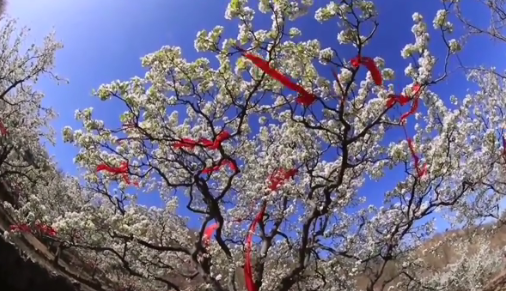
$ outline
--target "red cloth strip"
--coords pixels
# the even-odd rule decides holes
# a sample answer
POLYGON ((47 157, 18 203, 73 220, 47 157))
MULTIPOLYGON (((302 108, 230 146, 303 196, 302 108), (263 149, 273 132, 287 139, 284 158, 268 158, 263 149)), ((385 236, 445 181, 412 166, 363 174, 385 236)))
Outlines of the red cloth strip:
POLYGON ((219 133, 214 142, 209 140, 205 138, 202 138, 197 141, 187 138, 183 138, 181 141, 174 144, 174 148, 178 149, 183 148, 187 148, 192 149, 196 147, 194 146, 200 145, 209 149, 214 150, 219 149, 219 148, 223 142, 231 137, 231 133, 224 131, 224 132, 219 133))
POLYGON ((224 166, 228 165, 231 169, 232 171, 237 172, 238 170, 238 169, 234 163, 232 161, 228 160, 224 160, 218 165, 213 167, 205 168, 202 173, 207 174, 211 174, 219 170, 224 166))
POLYGON ((391 108, 392 107, 397 103, 398 103, 402 106, 408 104, 411 99, 412 98, 402 95, 393 95, 393 94, 388 96, 388 99, 386 104, 387 108, 391 108))
POLYGON ((283 170, 285 169, 278 169, 274 171, 269 179, 270 181, 269 189, 275 191, 281 186, 282 186, 287 179, 292 178, 298 173, 298 169, 283 170))
POLYGON ((254 281, 253 276, 251 259, 252 243, 254 232, 255 234, 257 224, 263 221, 263 218, 265 214, 266 208, 266 204, 265 202, 261 210, 257 215, 252 223, 250 227, 248 236, 246 242, 245 262, 244 271, 245 277, 246 287, 248 291, 257 291, 258 289, 254 281))
POLYGON ((407 132, 405 126, 403 125, 404 132, 406 137, 412 158, 413 158, 418 177, 422 177, 427 174, 428 170, 427 169, 427 164, 424 164, 421 169, 420 165, 420 159, 416 152, 414 148, 413 140, 407 136, 407 132))
POLYGON ((353 67, 357 68, 361 65, 364 65, 369 71, 370 72, 374 82, 376 85, 381 86, 383 83, 383 81, 381 73, 377 67, 373 59, 368 57, 364 57, 358 56, 351 60, 351 63, 353 67))
MULTIPOLYGON (((37 223, 35 226, 41 233, 50 236, 56 236, 57 233, 56 230, 49 226, 42 224, 37 223)), ((11 231, 15 231, 32 233, 32 230, 29 225, 25 224, 20 224, 18 225, 11 225, 10 228, 11 231)))
MULTIPOLYGON (((123 174, 122 176, 124 180, 128 185, 132 184, 129 178, 128 173, 128 163, 126 162, 122 162, 120 167, 116 168, 110 166, 106 164, 101 164, 97 166, 97 172, 104 171, 106 171, 115 174, 123 174)), ((134 184, 136 186, 140 185, 136 181, 134 184)))
POLYGON ((1 121, 0 123, 0 133, 4 136, 6 136, 8 134, 8 130, 7 129, 1 121))
POLYGON ((259 57, 249 53, 244 53, 243 55, 250 60, 259 68, 267 74, 278 81, 283 85, 291 90, 299 93, 299 95, 296 99, 296 102, 306 107, 307 107, 314 103, 317 99, 315 95, 308 92, 301 86, 295 83, 286 76, 274 69, 270 67, 269 63, 263 59, 259 57))
POLYGON ((208 246, 210 242, 211 237, 214 232, 215 231, 219 228, 219 224, 217 223, 215 223, 208 227, 207 227, 204 233, 203 238, 203 242, 205 246, 208 246))
POLYGON ((418 109, 419 105, 419 98, 421 87, 419 84, 417 84, 413 86, 414 93, 413 94, 413 103, 411 108, 410 111, 409 111, 401 116, 400 122, 403 123, 404 123, 407 118, 412 115, 415 114, 418 109))
POLYGON ((174 148, 178 149, 183 148, 188 148, 193 149, 198 143, 195 141, 191 139, 187 138, 183 138, 181 142, 178 142, 174 144, 174 148))
POLYGON ((504 136, 502 136, 503 151, 503 155, 506 160, 506 138, 505 140, 504 136))

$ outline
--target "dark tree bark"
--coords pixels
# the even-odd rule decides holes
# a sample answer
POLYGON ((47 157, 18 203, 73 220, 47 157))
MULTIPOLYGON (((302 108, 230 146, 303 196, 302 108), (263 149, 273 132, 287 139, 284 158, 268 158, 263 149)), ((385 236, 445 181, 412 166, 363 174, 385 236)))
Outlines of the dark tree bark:
POLYGON ((5 11, 6 5, 6 1, 4 0, 0 0, 0 16, 2 16, 5 11))

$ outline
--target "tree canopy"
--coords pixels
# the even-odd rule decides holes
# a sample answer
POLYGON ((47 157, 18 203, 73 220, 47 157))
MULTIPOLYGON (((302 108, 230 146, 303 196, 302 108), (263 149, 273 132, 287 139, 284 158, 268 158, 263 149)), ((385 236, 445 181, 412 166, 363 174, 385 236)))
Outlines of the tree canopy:
MULTIPOLYGON (((59 171, 41 141, 52 136, 47 128, 55 113, 41 106, 43 95, 32 87, 42 75, 53 76, 54 53, 62 47, 50 35, 41 48, 31 47, 25 55, 19 54, 21 39, 14 38, 14 46, 8 47, 15 22, 7 21, 1 30, 2 40, 0 79, 0 120, 6 129, 0 140, 0 175, 20 201, 3 205, 20 225, 3 234, 6 238, 27 229, 69 248, 97 266, 118 290, 161 290, 208 289, 216 291, 259 290, 383 290, 392 286, 398 290, 481 290, 485 282, 481 279, 502 268, 501 251, 489 247, 487 235, 479 238, 480 249, 472 254, 463 238, 427 244, 436 232, 434 215, 447 218, 455 228, 474 224, 477 219, 490 218, 503 223, 499 206, 506 190, 504 171, 506 161, 504 77, 493 68, 464 68, 458 54, 465 43, 453 34, 452 14, 473 33, 486 33, 497 38, 492 31, 475 29, 459 8, 459 1, 443 1, 430 26, 420 13, 413 13, 412 39, 399 54, 406 64, 404 73, 412 82, 394 87, 395 73, 385 60, 366 49, 378 30, 377 11, 373 1, 356 0, 322 3, 282 0, 231 0, 224 17, 238 25, 238 36, 225 39, 222 25, 196 34, 195 50, 217 58, 217 66, 208 57, 186 60, 180 47, 165 46, 141 59, 146 75, 102 85, 93 94, 107 104, 121 104, 125 109, 116 127, 94 117, 93 108, 76 110, 75 118, 82 123, 82 129, 63 128, 64 140, 80 148, 74 162, 84 174, 82 182, 59 171), (323 48, 318 39, 301 41, 302 31, 291 25, 299 18, 310 17, 309 8, 320 4, 313 18, 323 25, 339 23, 338 46, 323 48), (453 63, 466 72, 479 91, 462 96, 441 97, 432 90, 447 78, 453 63), (383 206, 370 206, 363 192, 364 184, 384 180, 392 169, 403 169, 404 175, 391 190, 375 194, 384 199, 383 206), (420 254, 437 253, 443 243, 451 244, 460 257, 437 271, 420 254), (270 28, 257 28, 253 21, 258 13, 271 16, 270 28), (158 195, 161 205, 145 206, 137 200, 142 195, 158 195), (430 44, 440 41, 446 49, 444 55, 431 54, 430 44), (404 132, 405 139, 394 140, 387 138, 393 132, 404 132), (353 48, 353 54, 340 53, 340 47, 353 48), (180 207, 192 213, 189 218, 180 214, 180 207)), ((500 17, 497 0, 494 12, 500 17)))

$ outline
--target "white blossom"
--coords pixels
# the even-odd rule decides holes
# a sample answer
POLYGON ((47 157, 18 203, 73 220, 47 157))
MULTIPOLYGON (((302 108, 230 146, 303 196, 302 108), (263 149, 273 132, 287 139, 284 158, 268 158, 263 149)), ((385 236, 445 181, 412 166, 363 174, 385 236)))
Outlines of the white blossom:
MULTIPOLYGON (((20 188, 16 201, 3 202, 3 207, 16 224, 34 228, 44 225, 57 230, 56 238, 77 256, 104 270, 103 279, 119 288, 146 291, 168 290, 173 284, 183 291, 186 284, 215 291, 246 290, 241 277, 245 259, 245 244, 252 220, 266 204, 266 214, 255 234, 252 260, 263 290, 357 290, 357 277, 365 281, 371 290, 482 290, 488 279, 503 267, 501 248, 487 243, 498 233, 506 215, 499 210, 506 188, 502 142, 506 104, 503 75, 494 68, 467 68, 468 80, 460 86, 479 89, 463 94, 437 95, 447 76, 448 58, 462 50, 465 43, 458 37, 446 38, 453 30, 450 6, 460 4, 454 0, 445 0, 433 21, 436 35, 419 12, 412 14, 411 41, 398 47, 406 78, 396 79, 395 57, 378 56, 376 50, 365 47, 378 37, 378 11, 373 1, 360 0, 322 3, 311 0, 232 0, 226 5, 225 18, 238 27, 218 25, 198 32, 193 44, 198 56, 188 61, 179 46, 164 46, 140 59, 146 75, 100 85, 92 95, 109 106, 121 106, 123 111, 112 123, 92 107, 75 110, 78 126, 62 128, 63 141, 78 148, 74 160, 79 172, 79 178, 63 174, 41 143, 53 139, 50 123, 55 114, 43 107, 43 94, 35 90, 37 81, 44 76, 59 80, 52 72, 55 52, 62 47, 50 35, 40 47, 25 47, 14 36, 14 22, 7 21, 0 30, 2 39, 0 82, 0 120, 10 132, 0 138, 0 173, 10 191, 20 188), (305 37, 296 20, 307 16, 311 10, 321 30, 337 28, 337 40, 329 44, 305 37), (436 217, 450 223, 452 230, 493 217, 493 224, 476 235, 456 237, 450 232, 438 241, 436 217), (244 51, 269 61, 269 65, 300 86, 289 88, 261 70, 244 51), (383 79, 383 84, 376 85, 367 67, 353 68, 351 59, 359 55, 372 58, 383 79), (417 103, 419 109, 405 122, 408 143, 401 128, 400 116, 417 103), (307 109, 297 103, 306 91, 316 96, 316 102, 307 109), (219 222, 221 227, 204 243, 202 235, 206 227, 219 222), (383 272, 381 266, 403 271, 394 278, 383 272), (386 108, 392 96, 409 103, 386 108), (430 263, 431 255, 443 262, 437 271, 430 263), (450 248, 455 259, 447 262, 440 258, 450 248), (433 52, 434 45, 448 45, 448 52, 433 52), (142 205, 147 196, 158 201, 155 206, 142 205), (426 165, 428 171, 422 178, 415 167, 426 165), (414 84, 422 84, 422 90, 415 96, 414 84)), ((14 229, 3 234, 8 241, 20 232, 14 229)))

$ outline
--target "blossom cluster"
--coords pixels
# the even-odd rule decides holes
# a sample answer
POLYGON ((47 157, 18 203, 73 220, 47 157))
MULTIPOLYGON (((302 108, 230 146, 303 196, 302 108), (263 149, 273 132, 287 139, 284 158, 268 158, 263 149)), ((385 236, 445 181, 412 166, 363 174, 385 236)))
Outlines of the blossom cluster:
MULTIPOLYGON (((198 32, 194 44, 196 51, 216 56, 217 65, 204 57, 191 61, 184 58, 181 48, 167 45, 141 59, 146 75, 102 85, 93 94, 106 104, 122 104, 125 110, 114 123, 98 119, 92 107, 76 110, 75 119, 83 125, 81 129, 63 128, 63 140, 79 148, 74 161, 82 175, 79 179, 63 174, 41 144, 42 137, 52 139, 49 123, 55 114, 49 109, 42 110, 43 94, 22 82, 35 82, 46 73, 52 77, 54 54, 62 46, 49 36, 41 48, 35 47, 17 58, 2 50, 0 56, 10 70, 0 71, 0 80, 12 80, 13 88, 0 82, 0 176, 14 196, 1 206, 14 223, 4 237, 39 230, 51 242, 59 243, 102 272, 100 281, 113 282, 117 290, 181 290, 188 285, 216 291, 365 290, 481 290, 486 279, 503 267, 500 251, 484 236, 470 243, 463 239, 433 240, 436 233, 435 215, 447 219, 454 229, 489 217, 503 223, 499 207, 506 191, 504 168, 506 162, 504 77, 492 68, 468 70, 469 81, 481 89, 460 98, 452 96, 448 105, 434 90, 448 78, 448 67, 462 49, 462 42, 453 37, 452 9, 460 1, 444 0, 430 27, 419 12, 412 15, 413 41, 400 50, 399 59, 405 62, 406 87, 398 88, 394 69, 369 47, 379 28, 375 2, 362 0, 320 3, 310 0, 231 0, 224 17, 238 26, 236 38, 227 38, 229 27, 220 26, 198 32), (293 25, 312 11, 319 25, 338 22, 336 47, 322 47, 320 40, 303 38, 304 31, 293 25), (443 257, 445 248, 453 249, 454 259, 437 270, 424 258, 443 257), (440 35, 445 48, 444 56, 432 54, 433 35, 440 35), (391 181, 392 169, 402 169, 397 183, 384 183, 389 187, 368 187, 379 181, 391 181), (142 205, 142 198, 157 196, 156 206, 142 205), (257 17, 270 14, 271 23, 263 28, 257 17), (371 196, 382 205, 371 205, 371 196), (401 129, 405 136, 396 139, 401 129)), ((7 22, 1 31, 6 46, 14 44, 13 52, 21 51, 20 41, 6 41, 14 31, 14 22, 7 22)))

